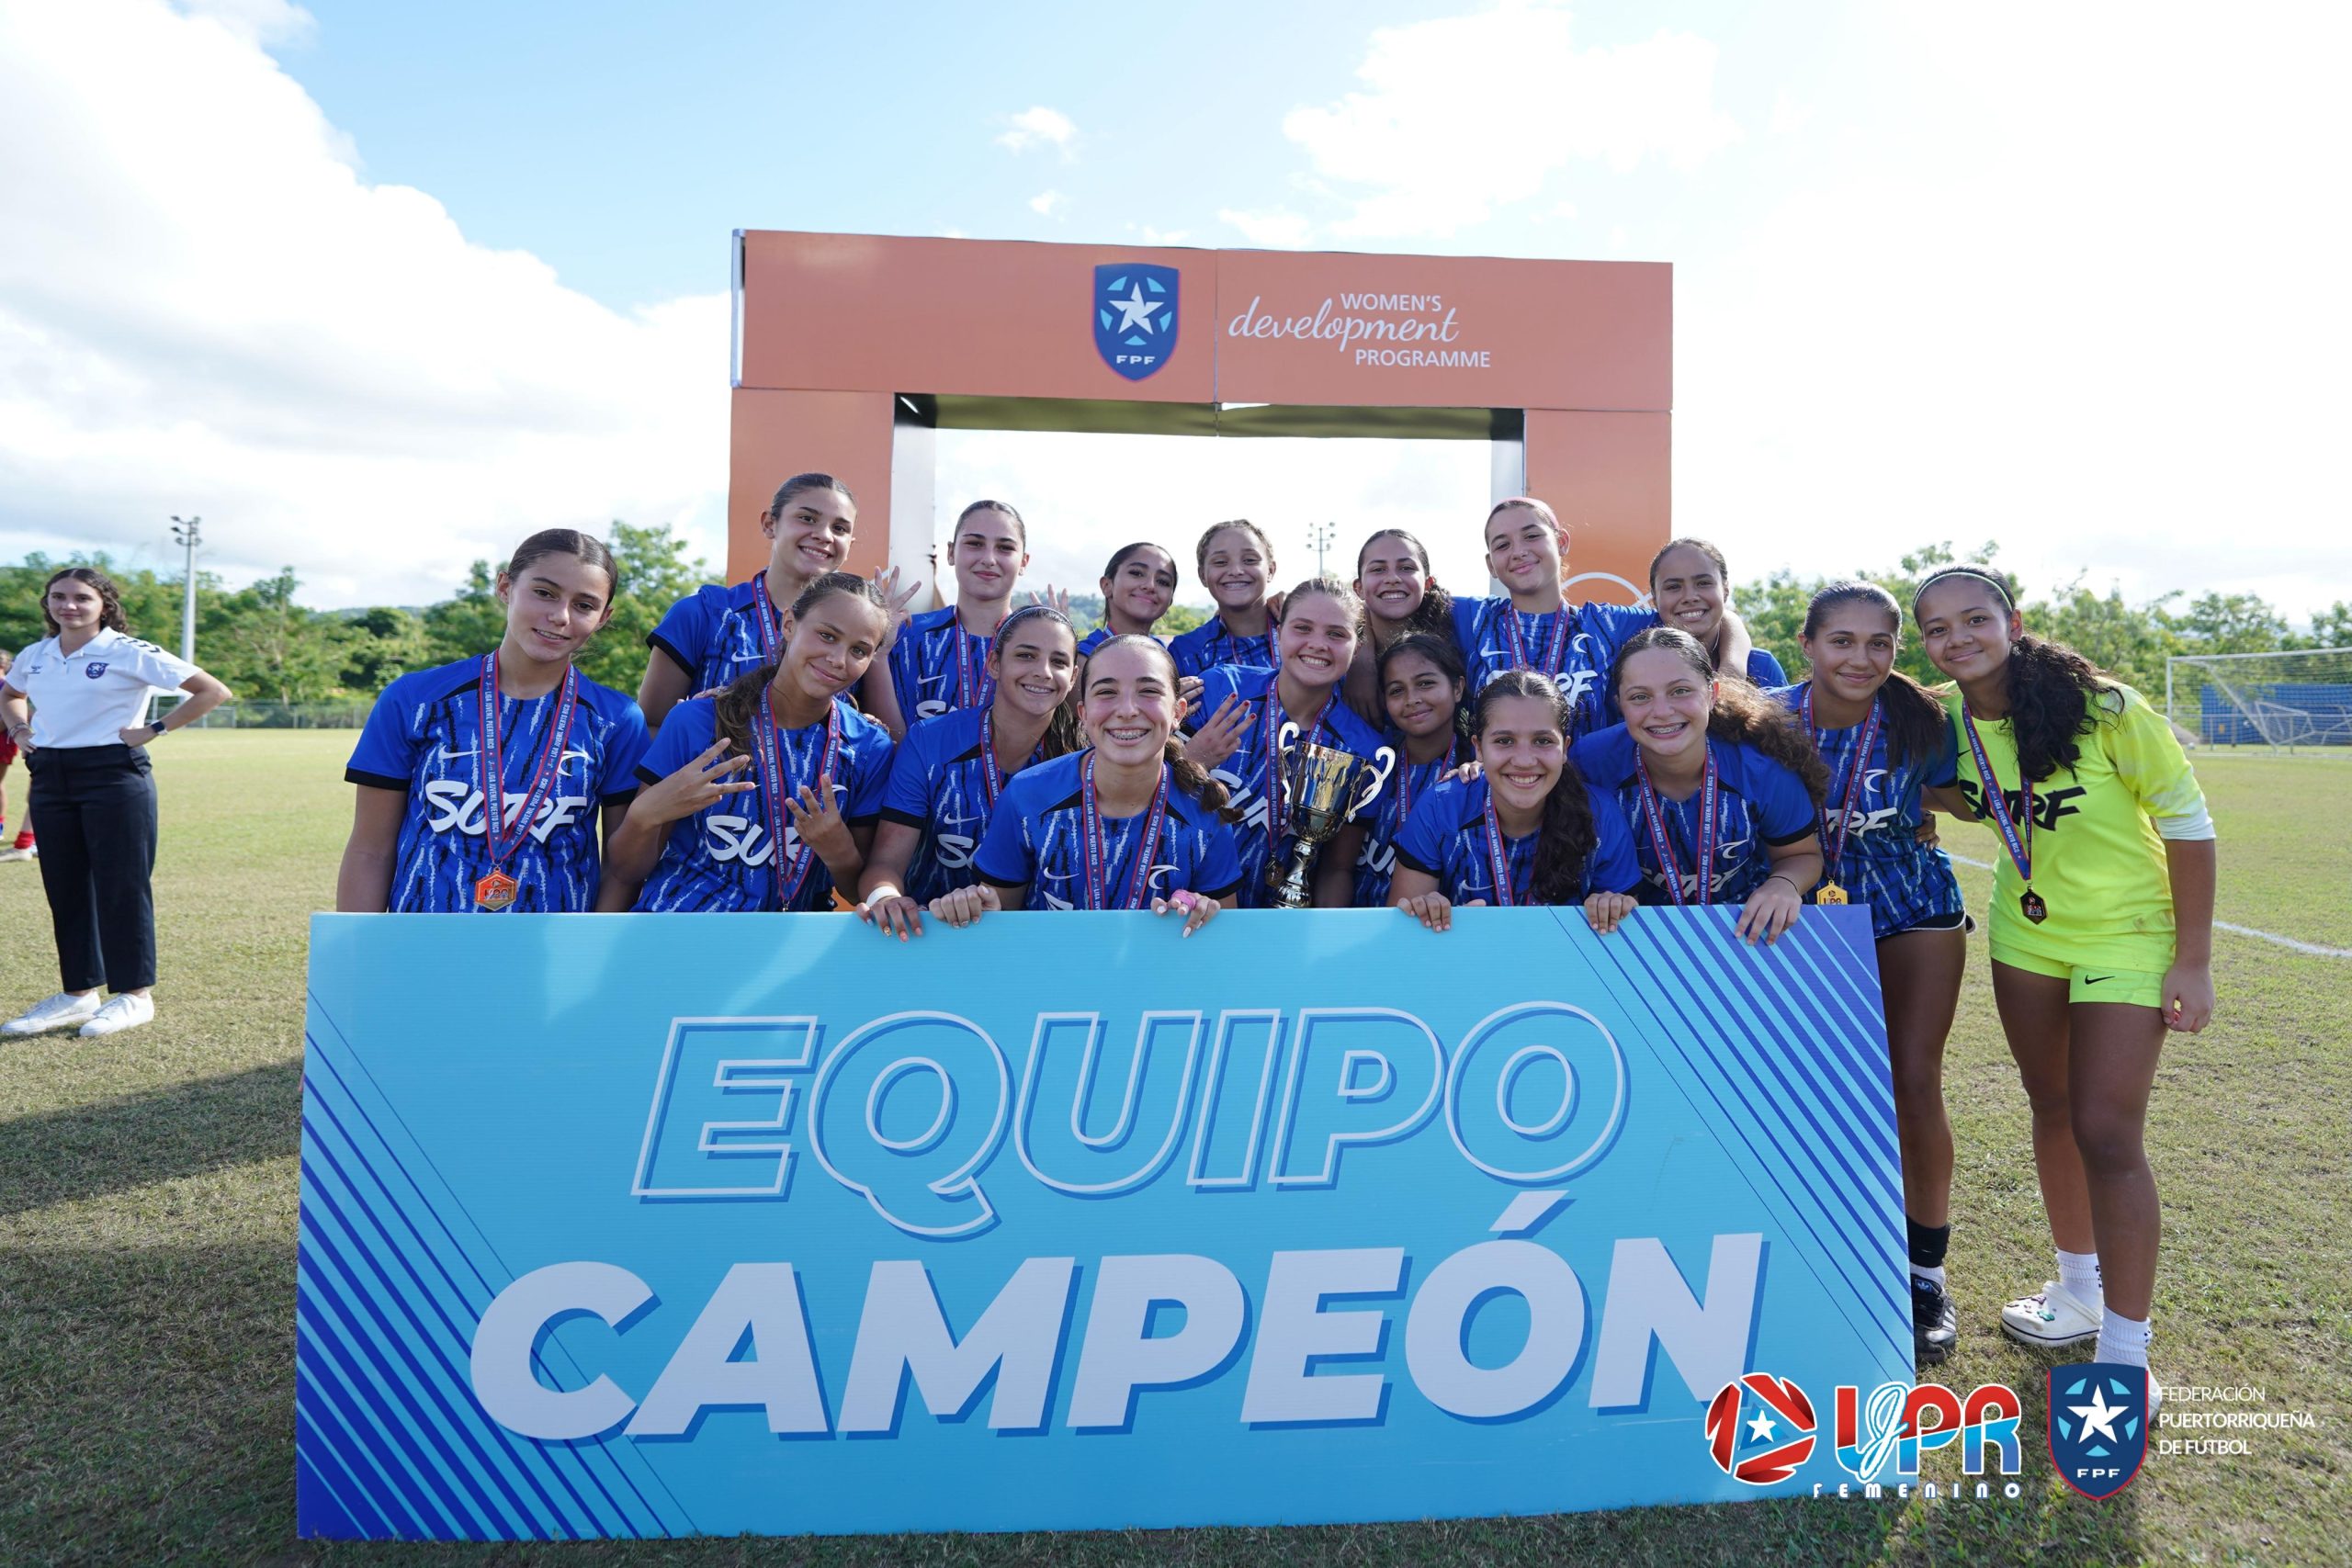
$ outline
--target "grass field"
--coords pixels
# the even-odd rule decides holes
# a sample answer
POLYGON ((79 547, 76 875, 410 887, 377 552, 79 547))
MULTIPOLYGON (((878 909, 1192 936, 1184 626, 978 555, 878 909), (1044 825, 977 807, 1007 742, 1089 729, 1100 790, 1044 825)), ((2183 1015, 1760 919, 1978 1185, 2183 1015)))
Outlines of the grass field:
MULTIPOLYGON (((1951 1269, 1964 1331, 1946 1382, 2007 1382, 2025 1397, 2026 1496, 2010 1503, 1777 1503, 1525 1519, 1310 1529, 665 1543, 553 1548, 316 1546, 293 1538, 292 1313, 305 920, 328 901, 350 804, 339 776, 349 733, 195 733, 156 749, 165 829, 158 885, 164 974, 156 1025, 107 1042, 58 1036, 0 1046, 0 1563, 192 1562, 347 1564, 867 1562, 1534 1562, 1584 1558, 1637 1562, 2352 1562, 2352 1241, 2336 1221, 2352 1173, 2352 964, 2225 934, 2216 939, 2220 1020, 2205 1035, 2169 1047, 2158 1079, 2151 1137, 2168 1225, 2157 1301, 2155 1369, 2165 1383, 2258 1387, 2266 1412, 2310 1411, 2317 1429, 2249 1432, 2250 1456, 2159 1459, 2116 1501, 2083 1503, 2053 1477, 2042 1451, 2041 1362, 1994 1332, 1996 1304, 2046 1277, 2050 1260, 2025 1141, 2026 1107, 1995 1024, 1979 937, 1951 1053, 1949 1090, 1960 1143, 1951 1269)), ((2222 837, 2222 919, 2307 941, 2352 947, 2352 758, 2248 754, 2199 761, 2222 837)), ((35 866, 0 864, 0 1010, 11 1013, 54 989, 53 953, 35 866)), ((1990 861, 1991 837, 1963 829, 1954 847, 1990 861)), ((1929 1460, 1928 1480, 1957 1474, 1948 1453, 1929 1460)), ((1980 908, 1988 874, 1963 869, 1980 908)))

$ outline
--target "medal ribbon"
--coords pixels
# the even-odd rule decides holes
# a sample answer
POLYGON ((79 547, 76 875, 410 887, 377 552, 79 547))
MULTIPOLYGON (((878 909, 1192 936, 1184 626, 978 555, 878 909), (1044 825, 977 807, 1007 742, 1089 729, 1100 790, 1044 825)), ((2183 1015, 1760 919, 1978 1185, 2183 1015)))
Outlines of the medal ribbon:
MULTIPOLYGON (((1826 881, 1837 884, 1842 865, 1842 854, 1859 802, 1861 782, 1882 726, 1883 710, 1880 699, 1874 697, 1857 745, 1850 756, 1842 791, 1834 783, 1830 794, 1840 798, 1833 823, 1826 809, 1824 813, 1824 833, 1827 840, 1826 881)), ((1822 747, 1822 732, 1814 727, 1814 686, 1808 682, 1804 706, 1805 723, 1814 739, 1817 752, 1822 747)))
POLYGON ((495 871, 519 848, 538 811, 554 789, 560 768, 562 753, 576 712, 580 677, 576 668, 568 666, 558 692, 556 706, 533 768, 522 807, 510 825, 504 812, 504 781, 498 657, 495 650, 483 656, 478 685, 481 728, 477 771, 484 804, 486 844, 495 871))
MULTIPOLYGON (((1682 908, 1693 900, 1683 890, 1682 874, 1665 820, 1665 807, 1652 784, 1645 760, 1637 749, 1635 756, 1645 821, 1657 863, 1676 905, 1682 908)), ((1716 830, 1717 768, 1711 748, 1708 751, 1699 795, 1701 818, 1697 859, 1695 901, 1702 906, 1711 903, 1716 830)))
POLYGON ((777 642, 780 632, 781 613, 774 604, 767 592, 766 571, 763 568, 752 580, 754 619, 762 665, 777 662, 777 642))
MULTIPOLYGON (((1109 873, 1109 847, 1094 778, 1095 754, 1090 750, 1086 754, 1081 779, 1081 823, 1086 861, 1085 908, 1104 909, 1109 873)), ((1124 900, 1114 908, 1128 909, 1145 908, 1150 865, 1162 830, 1169 789, 1169 768, 1163 762, 1156 789, 1146 817, 1124 900)))
MULTIPOLYGON (((993 716, 991 708, 982 708, 979 746, 983 765, 983 779, 986 800, 991 811, 997 803, 1004 784, 1005 775, 996 759, 993 743, 993 716)), ((1034 749, 1028 761, 1037 761, 1037 751, 1034 749)))
POLYGON ((2014 864, 2030 888, 2031 878, 2030 843, 2033 828, 2033 793, 2031 782, 2020 774, 2024 823, 2022 835, 2009 807, 1970 711, 1963 703, 1962 711, 1963 725, 1982 784, 1985 807, 2014 864))
POLYGON ((957 668, 957 707, 969 708, 984 705, 992 694, 992 684, 985 677, 985 660, 993 637, 978 637, 966 632, 958 617, 949 623, 955 639, 957 668), (978 643, 978 652, 974 655, 974 643, 978 643))
MULTIPOLYGON (((801 838, 787 867, 785 855, 786 828, 790 817, 785 804, 789 784, 783 762, 787 753, 771 701, 763 693, 760 716, 754 727, 754 754, 764 816, 771 840, 771 878, 777 910, 788 909, 816 855, 808 841, 801 838)), ((830 784, 838 761, 841 736, 840 711, 836 703, 827 704, 826 738, 817 778, 808 782, 830 784)))
POLYGON ((1485 843, 1494 886, 1494 902, 1502 907, 1511 907, 1517 902, 1510 858, 1490 788, 1489 796, 1484 809, 1485 843))
MULTIPOLYGON (((1270 843, 1277 844, 1285 832, 1288 814, 1286 777, 1278 749, 1279 732, 1285 716, 1279 697, 1278 682, 1270 681, 1264 698, 1264 747, 1271 827, 1270 843)), ((1336 686, 1309 724, 1300 727, 1299 739, 1302 744, 1317 744, 1338 693, 1336 686)))
POLYGON ((1506 601, 1506 626, 1511 647, 1513 661, 1512 669, 1531 669, 1551 677, 1560 673, 1566 650, 1571 615, 1564 598, 1547 647, 1545 661, 1539 666, 1529 661, 1520 623, 1520 613, 1506 601))

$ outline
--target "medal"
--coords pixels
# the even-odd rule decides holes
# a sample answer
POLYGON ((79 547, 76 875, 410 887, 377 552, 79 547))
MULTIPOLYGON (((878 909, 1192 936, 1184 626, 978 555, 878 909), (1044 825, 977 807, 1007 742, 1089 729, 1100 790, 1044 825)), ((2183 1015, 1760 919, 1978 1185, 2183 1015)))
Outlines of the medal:
POLYGON ((557 694, 556 705, 518 812, 511 821, 506 818, 501 703, 497 652, 484 654, 477 683, 481 736, 477 756, 477 783, 483 798, 485 845, 491 860, 491 871, 474 885, 476 907, 490 911, 504 910, 515 902, 522 885, 502 869, 517 850, 554 789, 578 702, 579 675, 576 667, 567 666, 557 694))
MULTIPOLYGON (((783 765, 786 753, 770 696, 763 695, 761 711, 753 726, 753 757, 770 841, 771 883, 777 910, 789 910, 816 855, 805 839, 797 839, 788 863, 785 852, 789 783, 783 765)), ((826 736, 817 778, 809 782, 830 787, 838 759, 841 735, 839 703, 829 701, 826 710, 826 736)))
MULTIPOLYGON (((1823 811, 1826 875, 1815 897, 1818 904, 1845 905, 1850 899, 1836 879, 1842 867, 1842 854, 1859 807, 1861 787, 1882 724, 1882 710, 1878 699, 1874 696, 1858 741, 1849 757, 1842 791, 1834 784, 1829 795, 1839 797, 1833 822, 1827 810, 1823 811)), ((1807 682, 1804 708, 1804 720, 1818 752, 1822 747, 1822 733, 1814 726, 1814 684, 1807 682)))
POLYGON ((1570 615, 1564 599, 1546 649, 1545 661, 1538 666, 1528 659, 1520 624, 1520 613, 1506 602, 1505 623, 1511 648, 1513 669, 1531 669, 1548 676, 1557 676, 1564 662, 1568 640, 1570 615))
POLYGON ((2021 773, 2022 832, 1994 771, 1972 714, 1963 703, 1962 718, 1973 758, 1978 771, 1985 808, 2025 886, 2018 902, 2026 919, 2037 925, 2046 920, 2049 912, 2046 901, 2031 887, 2031 840, 2034 825, 2033 784, 2021 773))
POLYGON ((1147 813, 1123 901, 1114 906, 1105 904, 1109 870, 1109 846, 1094 780, 1095 753, 1090 749, 1085 755, 1081 774, 1081 825, 1086 874, 1082 907, 1089 909, 1139 909, 1147 907, 1149 873, 1164 821, 1169 788, 1169 768, 1162 763, 1158 784, 1147 813))
POLYGON ((1685 895, 1682 874, 1665 819, 1665 808, 1651 782, 1644 757, 1637 749, 1635 755, 1645 821, 1657 863, 1675 904, 1681 908, 1694 901, 1702 906, 1711 903, 1716 822, 1717 770, 1712 749, 1708 750, 1699 794, 1701 820, 1696 855, 1697 873, 1692 894, 1685 895))

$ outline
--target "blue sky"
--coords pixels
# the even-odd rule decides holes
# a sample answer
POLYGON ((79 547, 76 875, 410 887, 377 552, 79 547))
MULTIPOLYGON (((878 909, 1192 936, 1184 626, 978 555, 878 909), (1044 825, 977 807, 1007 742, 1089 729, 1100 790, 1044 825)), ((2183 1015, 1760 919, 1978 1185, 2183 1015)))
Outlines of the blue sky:
MULTIPOLYGON (((287 5, 286 0, 0 0, 0 555, 93 547, 167 566, 166 516, 205 513, 213 569, 236 581, 293 563, 315 603, 426 600, 536 526, 667 520, 718 560, 725 480, 727 239, 735 227, 1672 261, 1677 269, 1676 525, 1724 543, 1738 573, 1852 571, 1927 540, 1994 541, 2033 587, 2084 575, 2137 598, 2216 588, 2260 592, 2299 616, 2352 593, 2341 449, 2352 334, 2336 197, 2352 116, 2335 76, 2352 27, 2341 7, 1882 4, 1792 7, 1456 0, 1381 5, 945 7, 287 5)), ((1033 580, 1086 583, 1109 547, 1141 533, 1182 543, 1208 518, 1246 511, 1290 542, 1327 516, 1350 538, 1402 521, 1433 540, 1443 578, 1474 581, 1484 454, 1447 444, 1189 442, 962 434, 942 441, 940 502, 1007 492, 1039 524, 1033 580)))

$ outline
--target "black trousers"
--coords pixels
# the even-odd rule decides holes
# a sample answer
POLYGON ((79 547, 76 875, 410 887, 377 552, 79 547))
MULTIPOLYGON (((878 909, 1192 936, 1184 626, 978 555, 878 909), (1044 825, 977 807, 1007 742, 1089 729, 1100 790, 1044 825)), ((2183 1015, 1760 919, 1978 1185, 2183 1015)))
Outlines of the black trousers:
POLYGON ((118 993, 153 985, 156 964, 151 878, 158 838, 157 800, 146 751, 119 745, 41 750, 26 758, 30 773, 30 818, 40 842, 40 868, 51 909, 63 990, 80 992, 104 986, 118 993))

